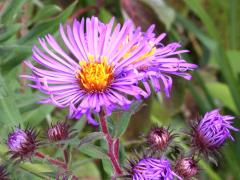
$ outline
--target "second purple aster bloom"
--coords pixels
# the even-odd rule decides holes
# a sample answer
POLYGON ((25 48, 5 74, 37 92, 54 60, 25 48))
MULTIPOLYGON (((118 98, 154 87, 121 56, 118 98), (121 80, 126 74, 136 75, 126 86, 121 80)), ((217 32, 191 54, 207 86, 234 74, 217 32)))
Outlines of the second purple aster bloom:
POLYGON ((222 146, 227 138, 229 138, 233 141, 233 138, 230 131, 232 130, 234 131, 238 131, 238 129, 233 127, 232 125, 234 117, 229 115, 224 116, 220 114, 219 110, 217 109, 212 111, 205 114, 202 120, 198 123, 194 129, 192 136, 192 142, 194 147, 201 152, 207 155, 209 152, 218 150, 218 148, 222 146))
POLYGON ((182 47, 178 42, 173 42, 167 45, 162 44, 162 40, 165 38, 166 34, 164 33, 157 36, 153 33, 154 25, 152 25, 144 35, 146 40, 147 40, 150 47, 152 47, 151 51, 149 52, 148 56, 152 56, 153 58, 149 63, 142 66, 143 68, 139 70, 144 74, 143 83, 149 94, 150 90, 149 83, 146 81, 150 80, 150 83, 153 87, 156 92, 163 91, 167 97, 170 97, 170 93, 173 84, 172 75, 176 75, 177 76, 182 77, 187 80, 191 80, 191 75, 187 72, 197 68, 198 66, 194 64, 186 62, 181 56, 184 53, 190 52, 187 50, 178 50, 182 47))

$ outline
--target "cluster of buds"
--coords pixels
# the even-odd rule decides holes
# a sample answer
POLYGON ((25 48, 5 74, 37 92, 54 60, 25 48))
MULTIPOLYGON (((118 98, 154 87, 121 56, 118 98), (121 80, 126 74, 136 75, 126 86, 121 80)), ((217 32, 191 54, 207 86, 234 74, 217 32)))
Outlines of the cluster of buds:
MULTIPOLYGON (((131 160, 127 169, 128 174, 127 176, 134 180, 141 180, 145 179, 148 180, 155 179, 170 180, 177 179, 181 180, 186 179, 190 179, 198 174, 199 170, 197 163, 199 159, 196 159, 195 154, 199 154, 208 155, 217 151, 225 142, 227 138, 234 140, 229 130, 238 131, 238 129, 233 127, 232 125, 234 117, 221 115, 218 109, 217 109, 205 114, 203 118, 194 125, 191 134, 191 149, 192 155, 175 159, 174 163, 168 159, 164 153, 158 153, 161 152, 167 152, 169 146, 177 135, 170 132, 169 128, 159 127, 152 128, 146 137, 147 151, 151 153, 147 155, 139 156, 135 160, 131 160)), ((11 158, 16 159, 20 161, 31 157, 35 154, 40 142, 37 138, 38 133, 34 129, 30 128, 23 129, 18 127, 9 134, 7 142, 9 150, 9 154, 11 154, 11 158)), ((50 127, 47 132, 48 139, 52 142, 57 142, 65 140, 69 138, 70 130, 70 126, 64 122, 58 122, 50 127)), ((7 180, 8 178, 8 174, 4 166, 0 166, 0 179, 7 180)))
POLYGON ((128 176, 134 180, 138 180, 147 179, 145 180, 155 179, 172 180, 175 178, 180 180, 185 179, 187 180, 192 178, 198 174, 199 170, 198 165, 197 166, 199 155, 196 159, 195 155, 198 154, 209 155, 219 150, 219 149, 225 142, 227 138, 233 139, 229 130, 238 131, 238 129, 233 127, 232 125, 234 117, 230 116, 225 116, 221 115, 218 109, 217 109, 210 112, 206 113, 202 119, 195 125, 193 127, 191 134, 191 141, 190 152, 192 152, 192 155, 175 159, 173 163, 173 169, 171 166, 170 160, 169 160, 158 152, 162 152, 166 151, 176 135, 171 133, 168 128, 158 127, 152 128, 146 137, 146 143, 148 147, 147 151, 151 150, 150 156, 145 155, 134 160, 130 161, 130 166, 127 168, 128 176))
MULTIPOLYGON (((30 128, 22 129, 21 127, 17 127, 10 133, 6 142, 9 150, 8 153, 11 154, 11 158, 20 162, 20 161, 31 158, 35 153, 38 147, 41 143, 37 138, 38 134, 34 129, 30 128)), ((59 122, 54 125, 53 125, 48 129, 47 134, 48 139, 52 142, 55 142, 65 140, 69 138, 69 128, 70 128, 68 124, 63 122, 59 122)))

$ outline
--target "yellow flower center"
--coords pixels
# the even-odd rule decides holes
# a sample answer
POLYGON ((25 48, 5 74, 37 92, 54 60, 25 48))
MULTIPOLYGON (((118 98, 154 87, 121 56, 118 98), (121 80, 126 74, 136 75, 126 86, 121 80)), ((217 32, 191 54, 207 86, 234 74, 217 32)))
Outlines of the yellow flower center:
POLYGON ((94 57, 91 55, 89 55, 89 63, 83 60, 79 62, 81 69, 77 71, 76 76, 76 77, 79 81, 82 88, 89 92, 101 92, 107 89, 112 81, 114 76, 113 75, 113 67, 107 64, 107 60, 106 57, 101 57, 99 62, 94 61, 94 57))

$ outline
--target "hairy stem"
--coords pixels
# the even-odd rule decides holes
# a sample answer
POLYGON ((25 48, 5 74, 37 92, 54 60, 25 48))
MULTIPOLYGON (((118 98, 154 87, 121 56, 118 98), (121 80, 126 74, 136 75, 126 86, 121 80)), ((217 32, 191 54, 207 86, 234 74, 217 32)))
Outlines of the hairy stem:
POLYGON ((56 159, 54 159, 40 152, 36 152, 35 155, 35 157, 42 159, 47 159, 49 162, 50 163, 53 165, 57 166, 58 167, 66 170, 67 168, 66 164, 63 162, 56 159))
MULTIPOLYGON (((54 159, 40 152, 36 152, 35 155, 35 157, 42 159, 44 159, 48 160, 49 163, 58 167, 59 168, 64 169, 65 173, 66 172, 68 171, 67 164, 68 163, 55 159, 54 159)), ((78 178, 74 175, 72 175, 72 180, 77 180, 78 178)))
POLYGON ((110 134, 108 130, 107 122, 105 116, 104 112, 102 111, 99 113, 100 117, 100 123, 102 130, 102 131, 104 134, 105 135, 108 147, 108 155, 110 159, 114 170, 114 176, 122 174, 122 171, 119 162, 118 158, 119 148, 119 140, 117 139, 113 139, 110 134))

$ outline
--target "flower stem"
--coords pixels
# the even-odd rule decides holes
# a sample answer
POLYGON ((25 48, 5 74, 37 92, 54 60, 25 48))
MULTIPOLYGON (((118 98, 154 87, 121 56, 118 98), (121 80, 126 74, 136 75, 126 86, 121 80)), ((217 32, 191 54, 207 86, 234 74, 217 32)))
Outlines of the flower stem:
MULTIPOLYGON (((35 157, 42 159, 47 159, 49 163, 51 163, 53 165, 57 166, 59 168, 64 169, 65 173, 66 172, 68 171, 67 164, 68 163, 55 159, 54 159, 40 152, 36 152, 35 155, 35 157)), ((72 175, 72 180, 78 180, 78 178, 74 175, 72 175)))
POLYGON ((54 159, 40 152, 36 152, 35 155, 35 157, 42 159, 47 159, 49 162, 50 163, 53 165, 54 165, 66 170, 67 168, 66 164, 63 162, 56 159, 54 159))
POLYGON ((119 150, 119 139, 113 139, 108 130, 107 122, 105 116, 105 114, 102 110, 99 114, 100 118, 100 123, 102 130, 102 131, 104 134, 105 135, 108 147, 108 155, 111 161, 112 165, 114 169, 114 176, 122 174, 122 171, 119 162, 118 158, 119 150))

